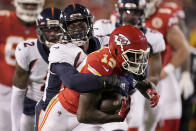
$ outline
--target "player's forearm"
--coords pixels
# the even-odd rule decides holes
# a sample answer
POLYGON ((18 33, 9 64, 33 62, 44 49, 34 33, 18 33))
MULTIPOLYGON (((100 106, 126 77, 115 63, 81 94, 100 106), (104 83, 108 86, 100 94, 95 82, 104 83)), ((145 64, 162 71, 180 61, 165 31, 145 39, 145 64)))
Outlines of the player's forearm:
POLYGON ((105 113, 98 110, 94 110, 93 112, 86 111, 86 113, 81 116, 82 115, 77 115, 77 118, 80 123, 93 124, 102 124, 112 122, 122 122, 123 120, 123 118, 117 114, 111 115, 105 113))
POLYGON ((14 76, 13 77, 13 85, 17 87, 17 88, 24 89, 25 89, 29 78, 29 72, 25 70, 16 63, 14 76))
POLYGON ((66 87, 76 91, 84 93, 87 92, 103 88, 101 84, 100 84, 98 80, 99 76, 93 75, 94 74, 89 74, 79 73, 74 67, 67 63, 58 63, 56 64, 52 64, 51 67, 51 72, 55 73, 59 77, 66 87))
POLYGON ((152 89, 153 88, 152 83, 148 82, 150 81, 144 80, 142 81, 137 83, 136 87, 145 98, 149 99, 149 97, 147 93, 145 92, 149 89, 152 89))
POLYGON ((81 93, 85 93, 105 88, 116 88, 120 87, 122 81, 118 80, 118 77, 116 76, 99 76, 92 74, 83 73, 79 73, 74 67, 67 63, 57 63, 51 65, 51 72, 52 72, 58 76, 66 87, 77 91, 81 93))
POLYGON ((190 55, 190 51, 186 48, 179 48, 181 49, 177 50, 173 56, 173 57, 170 63, 173 65, 174 65, 175 69, 176 68, 182 65, 190 55))

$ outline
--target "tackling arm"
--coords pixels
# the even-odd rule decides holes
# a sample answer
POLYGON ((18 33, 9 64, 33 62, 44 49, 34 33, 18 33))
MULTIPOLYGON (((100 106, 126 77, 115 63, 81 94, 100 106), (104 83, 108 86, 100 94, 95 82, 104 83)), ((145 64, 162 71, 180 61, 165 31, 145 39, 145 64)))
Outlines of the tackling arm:
POLYGON ((26 86, 29 76, 29 72, 24 70, 25 69, 23 69, 16 63, 15 69, 15 73, 13 79, 13 85, 11 99, 11 111, 12 127, 12 131, 19 131, 20 129, 20 120, 23 110, 23 105, 25 93, 26 89, 25 91, 26 86))
POLYGON ((84 93, 104 88, 117 88, 121 87, 121 83, 122 83, 118 77, 116 76, 99 76, 91 74, 84 73, 80 73, 71 65, 67 63, 56 63, 51 65, 51 72, 57 74, 66 87, 79 92, 84 93))

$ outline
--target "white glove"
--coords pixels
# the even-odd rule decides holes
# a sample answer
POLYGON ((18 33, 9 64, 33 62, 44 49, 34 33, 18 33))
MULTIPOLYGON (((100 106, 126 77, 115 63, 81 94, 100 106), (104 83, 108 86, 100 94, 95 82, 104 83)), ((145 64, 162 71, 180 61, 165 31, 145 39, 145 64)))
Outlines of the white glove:
POLYGON ((180 91, 183 96, 185 100, 189 98, 194 92, 194 88, 193 81, 192 80, 189 72, 186 71, 182 73, 181 78, 179 83, 180 89, 180 91))

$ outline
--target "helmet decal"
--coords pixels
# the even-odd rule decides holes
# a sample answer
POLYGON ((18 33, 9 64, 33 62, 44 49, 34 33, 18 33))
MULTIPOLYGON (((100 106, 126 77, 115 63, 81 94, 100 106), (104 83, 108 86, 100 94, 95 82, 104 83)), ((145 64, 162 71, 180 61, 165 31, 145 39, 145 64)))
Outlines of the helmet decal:
POLYGON ((127 37, 122 34, 117 34, 119 35, 113 35, 115 36, 115 40, 114 40, 116 43, 116 45, 127 45, 131 44, 131 43, 127 37))

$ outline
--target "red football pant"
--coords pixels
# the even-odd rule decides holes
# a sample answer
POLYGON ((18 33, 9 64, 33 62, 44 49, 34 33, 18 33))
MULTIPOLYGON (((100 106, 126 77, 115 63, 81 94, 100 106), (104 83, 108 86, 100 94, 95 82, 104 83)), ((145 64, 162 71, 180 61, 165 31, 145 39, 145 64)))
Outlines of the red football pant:
POLYGON ((180 119, 172 119, 168 120, 164 120, 163 122, 163 125, 160 126, 160 125, 157 126, 156 131, 179 131, 180 119))
POLYGON ((128 128, 128 131, 138 131, 138 128, 128 128))

